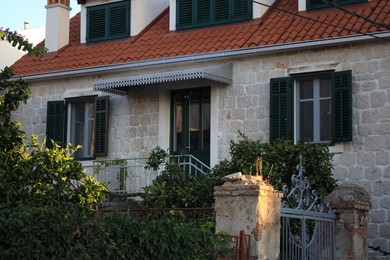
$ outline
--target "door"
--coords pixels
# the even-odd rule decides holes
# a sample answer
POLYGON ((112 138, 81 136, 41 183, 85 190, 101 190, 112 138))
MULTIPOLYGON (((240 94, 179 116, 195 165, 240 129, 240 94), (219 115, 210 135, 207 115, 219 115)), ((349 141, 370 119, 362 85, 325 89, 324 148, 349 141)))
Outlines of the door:
POLYGON ((171 131, 170 150, 172 154, 179 154, 184 153, 193 155, 205 164, 209 166, 210 164, 210 88, 187 89, 186 90, 172 91, 171 96, 171 131))

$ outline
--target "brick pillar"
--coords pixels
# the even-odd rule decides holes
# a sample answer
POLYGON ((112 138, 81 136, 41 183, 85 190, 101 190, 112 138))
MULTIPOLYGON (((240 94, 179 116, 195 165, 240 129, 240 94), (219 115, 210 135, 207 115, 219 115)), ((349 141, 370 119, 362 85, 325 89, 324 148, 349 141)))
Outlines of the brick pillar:
POLYGON ((216 232, 224 231, 232 235, 238 235, 240 230, 244 230, 246 234, 250 234, 251 240, 250 249, 251 259, 278 259, 280 252, 280 211, 282 194, 275 191, 271 185, 262 181, 261 177, 246 175, 225 182, 222 186, 218 186, 214 187, 216 218, 216 232))
POLYGON ((367 241, 368 235, 368 217, 371 207, 370 194, 362 187, 355 184, 347 184, 347 183, 339 186, 323 200, 330 202, 337 217, 336 222, 336 228, 335 253, 336 259, 368 259, 368 245, 367 241))

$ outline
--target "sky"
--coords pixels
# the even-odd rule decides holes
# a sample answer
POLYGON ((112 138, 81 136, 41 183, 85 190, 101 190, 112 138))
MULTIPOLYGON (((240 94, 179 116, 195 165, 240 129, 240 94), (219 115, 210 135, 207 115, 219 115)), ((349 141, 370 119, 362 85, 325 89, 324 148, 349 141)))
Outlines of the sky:
MULTIPOLYGON (((2 11, 0 13, 0 27, 3 27, 3 29, 10 28, 11 31, 22 30, 24 26, 25 21, 29 22, 29 28, 33 29, 36 28, 45 27, 46 12, 45 5, 47 4, 47 0, 0 0, 0 3, 2 7, 2 11)), ((77 0, 70 0, 70 4, 72 8, 70 18, 80 11, 80 7, 77 3, 77 0)))

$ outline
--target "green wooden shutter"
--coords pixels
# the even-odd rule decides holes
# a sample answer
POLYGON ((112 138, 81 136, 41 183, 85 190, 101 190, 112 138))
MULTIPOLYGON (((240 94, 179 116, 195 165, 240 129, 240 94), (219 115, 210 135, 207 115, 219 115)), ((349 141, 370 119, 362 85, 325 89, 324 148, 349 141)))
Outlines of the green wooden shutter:
POLYGON ((212 24, 212 1, 208 0, 196 0, 198 1, 194 1, 196 5, 196 17, 195 22, 197 26, 204 26, 212 24))
POLYGON ((232 21, 239 21, 248 20, 252 19, 252 5, 253 5, 251 0, 233 0, 232 9, 232 18, 231 16, 232 21))
POLYGON ((95 156, 106 156, 108 152, 108 116, 109 97, 107 96, 103 96, 105 97, 97 97, 95 100, 95 141, 94 145, 95 149, 94 154, 95 152, 95 156))
POLYGON ((193 15, 194 17, 193 8, 194 10, 192 0, 177 0, 177 7, 176 5, 177 11, 177 15, 176 13, 177 21, 177 29, 181 29, 193 26, 193 15))
POLYGON ((349 69, 349 71, 345 71, 337 72, 332 73, 332 84, 333 88, 332 95, 332 119, 333 133, 335 142, 341 142, 352 141, 352 73, 349 69))
POLYGON ((285 77, 281 78, 277 78, 271 79, 270 84, 270 143, 278 139, 283 138, 293 139, 293 96, 292 81, 290 77, 285 77))
POLYGON ((252 6, 253 4, 251 0, 215 0, 215 24, 228 23, 243 21, 252 19, 252 6))
POLYGON ((123 1, 121 2, 115 2, 110 4, 100 5, 94 6, 87 8, 87 42, 95 42, 115 39, 128 37, 130 34, 130 5, 129 1, 123 1))
POLYGON ((231 7, 231 0, 215 0, 214 7, 214 17, 215 23, 227 23, 230 21, 231 7))
POLYGON ((124 1, 126 2, 121 2, 115 3, 109 6, 107 12, 108 19, 108 23, 107 28, 108 26, 107 37, 109 39, 114 39, 127 37, 129 36, 130 12, 129 7, 130 9, 130 5, 128 1, 124 1))
MULTIPOLYGON (((307 0, 307 8, 308 10, 319 9, 329 7, 331 7, 331 5, 322 1, 323 0, 307 0)), ((329 0, 329 2, 333 2, 333 0, 329 0)))
POLYGON ((365 3, 368 1, 366 0, 339 0, 335 3, 337 3, 340 5, 357 4, 355 3, 365 3))
POLYGON ((252 19, 252 1, 248 0, 176 0, 176 11, 177 9, 176 18, 177 16, 176 25, 178 30, 182 29, 195 28, 219 24, 224 24, 248 20, 252 19))
POLYGON ((63 147, 64 145, 64 137, 65 115, 65 108, 64 101, 49 101, 47 104, 47 110, 46 133, 47 138, 46 142, 46 146, 49 148, 53 148, 51 139, 53 140, 58 144, 63 147))
POLYGON ((95 41, 104 40, 106 36, 106 13, 105 9, 99 6, 95 7, 92 7, 87 9, 87 39, 86 37, 87 42, 91 42, 95 41))

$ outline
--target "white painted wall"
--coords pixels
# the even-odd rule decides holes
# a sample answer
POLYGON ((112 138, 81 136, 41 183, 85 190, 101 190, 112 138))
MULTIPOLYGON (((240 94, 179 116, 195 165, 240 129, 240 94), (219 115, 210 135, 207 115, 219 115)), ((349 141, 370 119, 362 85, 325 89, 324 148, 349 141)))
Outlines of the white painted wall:
MULTIPOLYGON (((0 40, 0 69, 2 69, 6 66, 10 66, 20 58, 24 55, 27 53, 22 51, 23 50, 19 50, 15 47, 11 47, 13 46, 8 42, 0 40)), ((21 30, 17 31, 17 33, 25 37, 28 41, 34 45, 36 45, 41 42, 44 38, 45 34, 45 29, 46 28, 42 27, 40 28, 21 30)))
POLYGON ((131 36, 137 35, 139 33, 169 6, 169 0, 131 0, 131 36))
POLYGON ((69 43, 69 25, 70 13, 71 7, 61 4, 46 5, 47 12, 46 10, 46 27, 45 46, 48 50, 48 52, 54 52, 58 50, 69 43))
MULTIPOLYGON (((264 15, 264 14, 269 8, 269 7, 258 4, 254 2, 253 5, 253 19, 260 18, 264 15)), ((270 6, 276 1, 274 0, 257 0, 257 1, 266 5, 270 6)))

